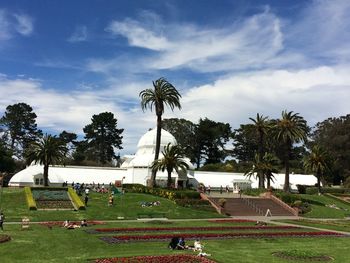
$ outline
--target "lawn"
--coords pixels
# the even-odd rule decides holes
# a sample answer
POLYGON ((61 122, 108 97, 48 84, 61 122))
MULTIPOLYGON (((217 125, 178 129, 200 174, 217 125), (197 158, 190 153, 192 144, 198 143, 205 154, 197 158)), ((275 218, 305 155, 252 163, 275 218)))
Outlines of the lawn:
POLYGON ((303 226, 310 226, 319 228, 326 229, 341 231, 348 232, 350 233, 350 220, 324 220, 304 219, 301 219, 297 220, 277 220, 280 222, 295 224, 303 226))
POLYGON ((320 195, 311 195, 303 194, 301 196, 303 200, 309 202, 311 206, 311 211, 303 215, 304 217, 315 218, 337 218, 341 219, 350 216, 350 204, 347 204, 339 200, 323 195, 319 196, 320 195), (331 206, 337 207, 333 209, 331 206))
MULTIPOLYGON (((13 237, 10 242, 0 244, 1 262, 39 262, 86 262, 90 259, 109 257, 122 257, 141 255, 158 255, 181 254, 187 253, 195 255, 193 251, 172 251, 167 248, 168 241, 154 242, 133 242, 113 244, 108 244, 98 238, 107 235, 116 235, 115 233, 107 234, 87 234, 83 228, 73 230, 69 230, 59 227, 48 228, 37 224, 33 225, 27 230, 21 230, 19 225, 11 225, 7 224, 4 233, 13 237)), ((316 238, 240 238, 221 240, 202 240, 205 252, 212 254, 210 258, 219 263, 230 262, 290 262, 272 256, 272 252, 294 250, 311 253, 322 253, 333 257, 335 262, 347 262, 349 255, 350 237, 318 237, 316 238)), ((174 227, 175 231, 167 232, 176 235, 181 235, 182 231, 178 231, 175 227, 222 226, 253 226, 255 223, 211 223, 207 221, 176 221, 172 222, 131 222, 109 223, 103 226, 104 228, 113 227, 152 227, 156 226, 167 227, 174 227)), ((88 229, 100 228, 100 225, 86 228, 88 229)), ((194 242, 188 240, 187 243, 194 242)))
POLYGON ((58 220, 62 221, 67 219, 72 221, 85 219, 90 220, 116 220, 121 217, 125 219, 136 219, 141 214, 153 214, 155 218, 159 215, 174 219, 179 218, 212 218, 223 217, 214 210, 210 211, 204 211, 197 209, 192 209, 179 206, 167 199, 147 194, 127 193, 124 195, 115 196, 114 206, 108 206, 108 194, 96 193, 92 191, 89 195, 89 200, 87 209, 78 211, 63 211, 56 210, 44 211, 40 210, 34 211, 29 211, 26 203, 23 189, 18 189, 4 188, 2 206, 6 216, 6 221, 21 221, 23 216, 29 217, 30 221, 41 221, 58 220), (160 201, 160 205, 151 207, 141 207, 141 202, 153 202, 160 201))

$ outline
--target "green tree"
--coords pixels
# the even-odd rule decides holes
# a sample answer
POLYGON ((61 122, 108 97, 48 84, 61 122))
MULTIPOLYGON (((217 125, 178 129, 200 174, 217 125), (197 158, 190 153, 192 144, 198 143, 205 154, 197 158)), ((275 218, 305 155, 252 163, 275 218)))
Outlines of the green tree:
MULTIPOLYGON (((148 107, 152 111, 154 107, 156 113, 157 121, 156 146, 155 150, 155 154, 154 161, 158 160, 159 156, 160 148, 161 134, 162 120, 162 116, 164 112, 165 105, 169 106, 173 111, 175 107, 181 109, 180 99, 181 95, 173 85, 164 78, 161 78, 153 82, 153 89, 146 89, 141 91, 139 95, 141 99, 141 107, 144 112, 148 107)), ((155 187, 155 182, 156 174, 157 170, 153 170, 149 184, 151 187, 155 187)))
POLYGON ((324 177, 328 183, 335 184, 340 184, 342 180, 350 183, 350 114, 338 117, 330 118, 316 124, 311 135, 311 146, 318 145, 328 152, 330 156, 334 161, 331 171, 325 171, 324 177))
POLYGON ((224 160, 227 156, 227 152, 225 148, 226 143, 228 142, 232 133, 230 125, 227 123, 216 122, 206 118, 204 119, 200 119, 195 132, 195 136, 193 139, 195 143, 195 156, 197 167, 198 169, 201 162, 204 158, 206 164, 218 163, 224 160))
POLYGON ((195 146, 195 142, 194 137, 195 139, 196 124, 195 124, 190 121, 185 119, 171 118, 170 119, 166 119, 162 120, 162 128, 166 130, 172 134, 175 138, 177 142, 177 146, 178 144, 183 150, 186 157, 190 158, 191 162, 195 162, 195 156, 194 152, 195 146))
POLYGON ((283 160, 285 168, 285 174, 284 191, 289 193, 290 189, 289 180, 290 166, 289 162, 291 157, 292 149, 294 143, 298 143, 303 141, 305 142, 307 138, 308 130, 307 124, 303 117, 300 116, 299 113, 293 113, 293 111, 288 112, 286 111, 282 111, 282 118, 272 121, 275 137, 278 141, 282 142, 284 146, 284 153, 283 160))
POLYGON ((316 176, 317 180, 318 190, 319 194, 321 194, 321 180, 325 172, 326 171, 330 169, 330 158, 328 152, 323 149, 320 146, 316 145, 312 148, 312 151, 306 156, 305 157, 303 163, 306 170, 311 172, 316 176))
POLYGON ((15 171, 16 165, 14 160, 12 157, 12 151, 9 149, 7 147, 1 140, 0 143, 0 176, 2 172, 3 173, 11 173, 15 171))
POLYGON ((279 169, 278 164, 279 164, 279 160, 277 157, 270 153, 265 153, 262 157, 262 158, 257 154, 256 154, 252 164, 252 168, 245 172, 245 175, 249 177, 249 178, 253 176, 257 176, 262 173, 264 179, 267 183, 267 188, 269 188, 271 182, 274 178, 273 173, 278 173, 279 169))
POLYGON ((7 139, 8 139, 10 148, 14 152, 17 157, 22 158, 24 153, 27 149, 29 144, 37 139, 37 138, 42 135, 42 131, 37 129, 36 119, 37 115, 33 111, 32 107, 25 103, 19 103, 7 106, 4 116, 0 119, 0 123, 1 129, 7 139))
POLYGON ((173 147, 170 143, 166 146, 165 146, 163 152, 162 150, 163 158, 155 160, 152 164, 151 169, 156 171, 160 170, 164 172, 166 170, 168 175, 167 182, 167 187, 170 188, 171 186, 171 175, 174 169, 179 175, 180 170, 186 171, 189 167, 189 166, 184 159, 184 154, 181 148, 177 145, 173 145, 173 147))
POLYGON ((121 135, 124 129, 117 129, 117 120, 112 112, 105 112, 97 115, 93 115, 92 120, 91 118, 92 123, 85 126, 83 129, 88 146, 88 158, 96 161, 100 163, 105 164, 117 158, 114 151, 115 148, 122 149, 122 137, 121 135))
MULTIPOLYGON (((252 127, 256 134, 258 139, 258 145, 257 158, 258 163, 263 157, 265 150, 265 138, 267 134, 271 127, 271 123, 268 119, 268 117, 264 117, 264 116, 257 113, 256 118, 248 118, 253 122, 252 127)), ((259 181, 259 188, 264 188, 264 174, 258 170, 257 174, 259 181)))
POLYGON ((33 162, 38 163, 44 166, 43 171, 44 185, 48 187, 48 178, 49 166, 60 162, 65 156, 67 150, 64 144, 55 136, 48 135, 46 134, 45 136, 32 143, 27 154, 27 160, 28 164, 33 162))

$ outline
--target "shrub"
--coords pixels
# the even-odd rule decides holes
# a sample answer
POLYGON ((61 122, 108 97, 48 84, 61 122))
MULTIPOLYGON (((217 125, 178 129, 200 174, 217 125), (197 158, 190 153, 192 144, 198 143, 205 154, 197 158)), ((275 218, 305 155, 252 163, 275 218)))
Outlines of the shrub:
POLYGON ((81 199, 79 197, 74 190, 70 187, 68 187, 68 193, 70 196, 72 200, 72 201, 77 209, 80 210, 85 210, 85 206, 81 199))
POLYGON ((258 196, 263 193, 267 192, 267 190, 265 189, 253 188, 255 189, 251 188, 250 189, 246 189, 242 190, 242 193, 246 194, 244 195, 254 196, 258 196))
MULTIPOLYGON (((350 188, 339 188, 327 187, 323 187, 325 188, 321 188, 322 193, 339 194, 350 193, 350 188)), ((306 190, 306 194, 318 194, 318 188, 316 187, 308 187, 306 190)))
POLYGON ((25 194, 26 198, 27 204, 30 210, 37 210, 37 206, 32 194, 31 189, 30 187, 24 187, 25 194))
POLYGON ((284 202, 288 204, 288 205, 292 205, 293 203, 297 201, 301 201, 301 199, 300 195, 288 193, 280 192, 276 192, 275 195, 284 202))
POLYGON ((311 186, 298 184, 296 185, 297 187, 299 195, 300 194, 306 194, 306 189, 310 187, 311 186))

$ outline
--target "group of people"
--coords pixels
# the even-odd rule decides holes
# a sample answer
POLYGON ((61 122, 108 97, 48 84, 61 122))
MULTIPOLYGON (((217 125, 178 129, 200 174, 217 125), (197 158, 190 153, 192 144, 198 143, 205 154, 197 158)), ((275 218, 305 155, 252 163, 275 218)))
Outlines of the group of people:
POLYGON ((67 229, 74 229, 82 227, 87 227, 88 225, 86 219, 83 219, 80 223, 80 225, 75 223, 76 222, 70 222, 69 220, 65 220, 63 223, 62 227, 66 228, 67 229))
POLYGON ((186 246, 185 239, 182 237, 173 237, 170 242, 168 246, 170 249, 177 250, 183 250, 188 249, 194 251, 199 252, 198 256, 209 256, 211 255, 204 252, 203 251, 203 246, 200 241, 199 239, 196 239, 193 244, 193 245, 188 246, 187 244, 186 246))
POLYGON ((153 202, 141 202, 141 207, 147 207, 158 206, 160 205, 160 201, 155 201, 153 202))

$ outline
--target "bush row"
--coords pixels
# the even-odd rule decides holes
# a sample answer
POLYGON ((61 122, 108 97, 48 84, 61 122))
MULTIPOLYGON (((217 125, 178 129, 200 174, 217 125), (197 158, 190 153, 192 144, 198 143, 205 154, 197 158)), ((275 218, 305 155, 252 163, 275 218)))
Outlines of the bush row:
POLYGON ((75 191, 70 187, 68 187, 68 194, 70 195, 71 199, 74 204, 76 208, 76 209, 81 210, 85 210, 85 206, 84 204, 75 191))
POLYGON ((166 198, 173 201, 180 199, 200 199, 200 193, 192 190, 178 190, 159 188, 152 188, 139 184, 123 184, 123 186, 126 190, 128 192, 143 193, 150 194, 166 198))
MULTIPOLYGON (((350 188, 340 188, 324 187, 321 188, 322 193, 339 194, 341 194, 350 193, 350 188)), ((318 188, 316 187, 307 187, 305 191, 306 194, 317 194, 318 192, 318 188)))
POLYGON ((30 187, 24 187, 25 194, 28 207, 29 207, 29 210, 37 210, 37 206, 32 194, 31 189, 30 187))

